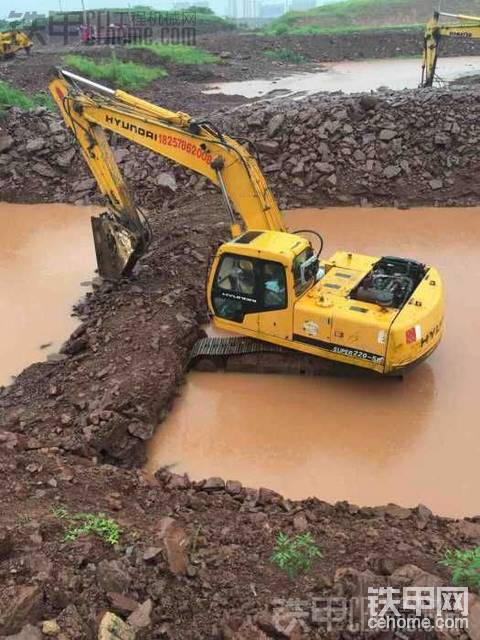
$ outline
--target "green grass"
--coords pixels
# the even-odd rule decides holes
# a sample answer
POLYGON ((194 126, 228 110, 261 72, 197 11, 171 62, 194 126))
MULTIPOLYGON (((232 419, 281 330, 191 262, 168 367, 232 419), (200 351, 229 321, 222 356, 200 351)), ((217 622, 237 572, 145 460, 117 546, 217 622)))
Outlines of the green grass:
POLYGON ((420 6, 413 0, 345 0, 322 5, 306 11, 292 11, 271 22, 266 28, 266 33, 274 35, 284 35, 339 34, 362 30, 406 28, 411 29, 424 28, 425 22, 431 13, 430 9, 420 6), (405 21, 407 16, 410 22, 405 21))
POLYGON ((90 78, 101 80, 105 80, 122 89, 140 89, 155 80, 167 75, 166 70, 160 67, 150 67, 132 62, 123 62, 119 61, 113 57, 111 61, 96 62, 90 58, 84 56, 74 55, 69 55, 64 58, 64 62, 70 67, 90 78))
POLYGON ((358 25, 331 26, 331 27, 315 24, 301 25, 289 24, 284 22, 272 23, 265 29, 265 34, 278 36, 285 35, 294 35, 298 36, 307 35, 339 35, 365 31, 376 31, 380 32, 392 30, 415 30, 422 31, 425 25, 419 23, 405 24, 392 24, 377 26, 356 24, 358 25))
POLYGON ((149 51, 160 59, 166 62, 175 63, 181 65, 194 65, 218 63, 222 60, 217 56, 211 53, 193 46, 177 44, 170 44, 152 43, 150 44, 133 44, 128 46, 129 49, 136 50, 142 50, 149 51))
POLYGON ((305 59, 303 55, 288 48, 282 48, 280 49, 266 50, 262 53, 271 59, 286 63, 297 64, 301 63, 305 59))
POLYGON ((37 93, 30 95, 23 91, 13 88, 5 82, 0 80, 0 111, 7 109, 14 106, 24 110, 31 109, 40 106, 53 110, 53 102, 50 97, 50 96, 44 93, 37 93))
POLYGON ((115 545, 119 543, 120 537, 122 532, 119 526, 115 521, 101 513, 96 514, 90 513, 79 513, 71 515, 65 507, 59 506, 52 509, 53 515, 61 520, 65 520, 69 525, 64 535, 64 540, 68 542, 72 542, 83 536, 90 535, 94 535, 98 537, 108 544, 115 545))

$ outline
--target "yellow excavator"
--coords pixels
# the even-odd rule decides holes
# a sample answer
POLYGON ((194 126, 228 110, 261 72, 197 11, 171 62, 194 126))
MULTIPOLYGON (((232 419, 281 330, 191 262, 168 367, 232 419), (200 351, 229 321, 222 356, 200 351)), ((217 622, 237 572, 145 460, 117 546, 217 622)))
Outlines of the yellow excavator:
POLYGON ((207 287, 208 307, 215 326, 237 337, 205 338, 195 345, 191 360, 195 365, 224 363, 235 370, 239 361, 247 363, 244 370, 278 370, 271 360, 288 361, 287 370, 314 374, 337 370, 397 375, 427 357, 439 344, 443 328, 443 288, 440 276, 435 268, 411 259, 395 257, 375 257, 340 251, 320 261, 321 248, 315 251, 306 231, 289 232, 272 194, 256 161, 238 141, 224 134, 208 120, 196 120, 181 112, 173 112, 119 90, 115 91, 67 71, 61 70, 50 84, 50 90, 68 126, 78 141, 85 159, 103 194, 109 199, 111 209, 91 219, 100 276, 116 278, 128 275, 148 245, 152 235, 145 218, 135 205, 117 166, 105 132, 113 132, 204 176, 217 186, 222 194, 230 217, 232 239, 219 247, 212 260, 207 287))
POLYGON ((5 32, 0 32, 0 59, 5 59, 14 56, 18 51, 25 50, 28 55, 30 53, 33 43, 29 37, 25 32, 18 30, 12 30, 5 32))
POLYGON ((462 38, 469 39, 480 38, 480 17, 458 14, 454 14, 436 11, 433 16, 427 23, 424 36, 424 45, 422 65, 422 73, 421 86, 426 87, 432 87, 435 77, 440 45, 442 38, 446 37, 451 38, 462 38), (440 17, 454 18, 458 21, 454 23, 440 23, 440 17))

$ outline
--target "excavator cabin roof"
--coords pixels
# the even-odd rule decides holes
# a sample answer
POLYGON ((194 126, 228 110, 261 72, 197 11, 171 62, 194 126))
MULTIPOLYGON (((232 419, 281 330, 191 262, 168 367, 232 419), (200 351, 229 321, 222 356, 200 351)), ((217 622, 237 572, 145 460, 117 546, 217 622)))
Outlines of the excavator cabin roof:
POLYGON ((304 238, 298 235, 284 232, 266 230, 249 230, 234 239, 222 245, 221 252, 228 252, 241 253, 245 255, 256 256, 260 251, 263 258, 280 260, 285 263, 289 263, 296 256, 311 244, 304 238))

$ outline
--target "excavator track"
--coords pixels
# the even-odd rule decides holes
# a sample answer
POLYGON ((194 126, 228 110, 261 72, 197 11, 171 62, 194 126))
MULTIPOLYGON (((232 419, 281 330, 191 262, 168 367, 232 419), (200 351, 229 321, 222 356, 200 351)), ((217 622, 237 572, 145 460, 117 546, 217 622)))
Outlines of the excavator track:
POLYGON ((188 369, 192 370, 212 372, 222 370, 230 372, 292 374, 310 376, 357 377, 380 378, 379 374, 370 370, 352 366, 310 355, 269 343, 245 337, 208 337, 197 340, 190 354, 188 369))

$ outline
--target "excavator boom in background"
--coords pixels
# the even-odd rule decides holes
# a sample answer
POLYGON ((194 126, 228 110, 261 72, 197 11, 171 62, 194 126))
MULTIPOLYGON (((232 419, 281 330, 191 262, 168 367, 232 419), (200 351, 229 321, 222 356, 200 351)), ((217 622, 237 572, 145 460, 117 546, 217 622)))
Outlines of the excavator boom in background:
POLYGON ((5 32, 0 32, 0 60, 14 56, 18 51, 25 50, 28 55, 32 47, 33 43, 29 37, 25 32, 16 30, 5 32))
POLYGON ((432 87, 435 77, 441 40, 445 37, 449 38, 454 37, 470 39, 480 38, 480 17, 458 14, 453 14, 437 11, 427 23, 424 36, 424 45, 422 65, 422 73, 421 86, 426 87, 432 87), (458 21, 453 23, 440 23, 440 17, 452 18, 458 21))
POLYGON ((247 370, 272 370, 271 357, 279 356, 290 361, 287 370, 313 374, 324 372, 322 363, 329 362, 349 369, 397 375, 427 357, 438 346, 443 330, 443 287, 437 269, 411 259, 392 257, 379 258, 340 251, 327 259, 319 260, 323 240, 317 252, 306 237, 308 231, 288 232, 283 217, 256 161, 242 144, 221 132, 208 120, 196 120, 181 112, 172 112, 118 90, 113 90, 66 71, 60 71, 50 85, 50 90, 67 124, 79 143, 84 157, 103 194, 110 200, 110 210, 91 220, 100 275, 109 279, 128 275, 149 244, 151 233, 147 220, 135 205, 117 166, 105 132, 113 132, 206 177, 218 187, 223 196, 230 219, 232 240, 221 245, 213 258, 207 283, 207 304, 215 326, 238 336, 233 338, 208 338, 194 345, 191 363, 229 363, 250 358, 247 370), (262 369, 261 363, 263 356, 270 356, 270 365, 262 369))

